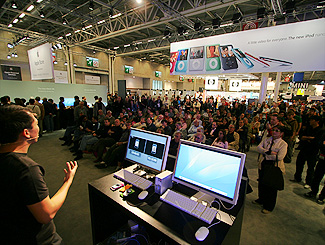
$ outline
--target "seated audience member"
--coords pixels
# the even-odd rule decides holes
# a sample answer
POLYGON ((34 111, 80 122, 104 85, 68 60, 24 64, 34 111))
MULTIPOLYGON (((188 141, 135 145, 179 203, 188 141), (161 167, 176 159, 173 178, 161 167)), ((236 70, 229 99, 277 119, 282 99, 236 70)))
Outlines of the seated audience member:
POLYGON ((217 138, 219 130, 217 126, 217 122, 213 122, 210 129, 208 130, 207 131, 205 134, 207 141, 206 139, 206 144, 210 145, 213 141, 217 138))
MULTIPOLYGON (((202 143, 206 143, 206 136, 204 134, 203 128, 198 128, 197 131, 197 133, 203 133, 203 138, 202 143)), ((189 138, 187 139, 190 141, 195 141, 196 134, 193 135, 189 138)))
POLYGON ((247 137, 248 133, 248 129, 245 125, 243 120, 242 119, 238 121, 238 126, 236 131, 239 135, 239 151, 245 153, 246 149, 247 137))
POLYGON ((103 160, 100 164, 94 165, 98 168, 106 168, 110 165, 117 165, 116 171, 117 170, 122 168, 122 162, 124 157, 125 157, 129 135, 130 135, 131 123, 127 122, 127 128, 122 134, 119 140, 114 144, 110 147, 103 158, 103 160))
POLYGON ((168 125, 167 120, 163 119, 165 120, 162 120, 162 127, 164 131, 164 134, 169 135, 171 136, 173 133, 173 132, 172 128, 168 125))
POLYGON ((204 134, 202 132, 198 132, 195 134, 194 141, 194 142, 199 143, 200 143, 204 144, 203 140, 204 142, 204 134))
POLYGON ((222 129, 218 132, 218 136, 213 142, 211 145, 214 146, 226 149, 228 149, 228 142, 226 140, 226 131, 222 129))
POLYGON ((98 162, 102 161, 102 157, 106 148, 106 147, 110 147, 116 143, 118 141, 123 130, 122 129, 120 126, 120 122, 119 119, 115 119, 115 122, 113 126, 108 128, 107 134, 105 138, 102 138, 94 145, 93 150, 97 153, 97 157, 95 161, 93 162, 98 162))
POLYGON ((169 149, 169 154, 174 155, 172 156, 176 156, 179 144, 181 137, 181 132, 176 132, 173 139, 171 141, 169 149))
POLYGON ((187 131, 183 129, 182 128, 182 124, 179 122, 178 122, 174 125, 176 126, 175 131, 173 135, 174 137, 176 132, 180 132, 181 134, 181 138, 183 139, 187 139, 187 131))
POLYGON ((146 121, 147 121, 146 131, 147 129, 147 131, 156 132, 157 128, 150 117, 148 117, 146 121))
POLYGON ((140 121, 134 124, 132 127, 139 129, 146 129, 147 125, 146 124, 146 119, 145 117, 141 117, 140 121))
POLYGON ((239 147, 239 141, 240 137, 238 133, 236 132, 235 131, 235 126, 232 124, 230 124, 228 130, 228 132, 226 136, 226 140, 228 143, 228 149, 236 151, 238 151, 239 147))
POLYGON ((188 133, 188 137, 190 137, 196 134, 197 133, 197 129, 200 128, 201 128, 203 127, 199 125, 199 121, 198 120, 194 120, 193 123, 193 125, 189 128, 188 133))

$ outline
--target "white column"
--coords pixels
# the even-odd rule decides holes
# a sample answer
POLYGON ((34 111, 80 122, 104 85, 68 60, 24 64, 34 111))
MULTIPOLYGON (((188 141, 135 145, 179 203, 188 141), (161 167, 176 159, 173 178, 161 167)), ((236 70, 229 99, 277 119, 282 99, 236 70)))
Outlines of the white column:
POLYGON ((63 50, 67 64, 68 81, 69 85, 70 84, 72 83, 71 78, 71 71, 69 63, 70 63, 69 60, 70 60, 69 56, 69 52, 68 48, 69 50, 68 45, 65 49, 64 47, 64 50, 63 50))
POLYGON ((275 84, 274 95, 274 102, 277 102, 279 93, 279 90, 281 78, 282 72, 277 72, 276 80, 275 84))
POLYGON ((72 84, 76 84, 75 72, 75 68, 73 64, 74 64, 73 59, 73 55, 71 50, 69 48, 69 60, 68 65, 70 68, 70 72, 71 82, 72 84))
POLYGON ((109 77, 108 92, 112 94, 114 94, 114 88, 115 78, 114 73, 115 75, 114 71, 115 65, 114 66, 115 62, 115 55, 111 54, 108 54, 108 63, 109 77))
POLYGON ((267 85, 269 73, 262 73, 261 84, 259 96, 259 103, 263 103, 261 102, 265 101, 267 89, 267 85))

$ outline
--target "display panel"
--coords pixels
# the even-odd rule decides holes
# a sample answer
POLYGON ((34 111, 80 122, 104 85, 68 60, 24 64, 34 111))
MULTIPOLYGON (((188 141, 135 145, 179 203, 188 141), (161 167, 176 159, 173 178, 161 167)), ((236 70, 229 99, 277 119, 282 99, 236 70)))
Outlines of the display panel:
POLYGON ((125 159, 131 161, 140 165, 145 168, 148 168, 156 172, 160 172, 166 169, 165 168, 171 139, 170 136, 132 128, 130 132, 126 154, 125 159))
POLYGON ((245 154, 220 148, 192 142, 181 140, 178 151, 177 158, 173 175, 173 181, 184 185, 207 194, 213 197, 235 205, 237 202, 241 179, 246 156, 245 154))

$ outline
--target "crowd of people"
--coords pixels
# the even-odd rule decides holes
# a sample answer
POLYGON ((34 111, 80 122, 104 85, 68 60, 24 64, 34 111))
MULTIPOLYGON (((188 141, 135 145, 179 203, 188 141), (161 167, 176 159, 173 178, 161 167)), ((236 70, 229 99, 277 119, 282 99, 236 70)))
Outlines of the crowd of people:
MULTIPOLYGON (((289 103, 283 100, 278 102, 248 103, 244 100, 230 102, 224 98, 207 98, 204 102, 201 97, 196 98, 188 96, 183 98, 179 96, 170 98, 159 96, 135 95, 122 98, 116 94, 108 94, 106 107, 101 98, 95 97, 95 102, 91 107, 83 96, 81 101, 76 95, 73 110, 67 115, 63 97, 61 97, 58 109, 54 112, 50 112, 49 105, 57 108, 53 101, 43 98, 43 104, 38 103, 40 97, 30 99, 27 107, 37 114, 40 126, 44 123, 46 131, 52 132, 51 124, 47 121, 57 115, 58 129, 65 128, 65 134, 59 139, 64 140, 63 146, 70 146, 70 150, 75 156, 75 160, 83 159, 83 154, 93 153, 95 157, 94 161, 97 168, 106 168, 110 165, 116 165, 117 169, 122 168, 129 134, 131 127, 166 134, 172 136, 169 154, 176 155, 179 141, 183 139, 245 153, 249 151, 252 144, 258 144, 257 150, 260 154, 258 162, 260 181, 264 176, 263 168, 268 164, 275 163, 285 174, 285 164, 291 163, 293 153, 296 147, 300 150, 296 162, 296 172, 291 181, 301 183, 303 168, 306 162, 308 167, 304 188, 311 189, 305 196, 315 199, 319 204, 323 204, 325 197, 325 188, 318 194, 321 181, 325 173, 325 136, 322 129, 325 116, 323 102, 293 101, 289 103)), ((262 213, 269 213, 274 209, 277 191, 264 185, 259 181, 259 197, 254 203, 263 205, 262 213)), ((3 96, 0 103, 5 104, 5 100, 3 96)))

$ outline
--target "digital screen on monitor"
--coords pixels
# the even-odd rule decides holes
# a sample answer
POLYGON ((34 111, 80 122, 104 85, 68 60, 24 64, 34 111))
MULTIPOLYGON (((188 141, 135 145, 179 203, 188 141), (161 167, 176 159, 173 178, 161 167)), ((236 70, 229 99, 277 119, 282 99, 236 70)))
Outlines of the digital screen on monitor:
POLYGON ((237 204, 238 195, 245 159, 245 154, 223 149, 216 147, 199 144, 182 140, 179 147, 178 153, 173 176, 174 181, 185 185, 195 190, 204 192, 216 198, 232 204, 237 204))
POLYGON ((165 169, 169 148, 171 137, 167 135, 164 135, 143 130, 140 130, 132 128, 130 132, 127 149, 125 160, 126 159, 142 166, 149 169, 159 172, 163 171, 165 169))

